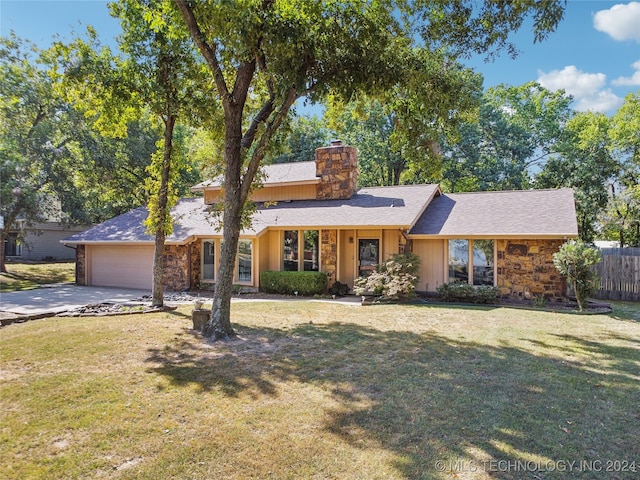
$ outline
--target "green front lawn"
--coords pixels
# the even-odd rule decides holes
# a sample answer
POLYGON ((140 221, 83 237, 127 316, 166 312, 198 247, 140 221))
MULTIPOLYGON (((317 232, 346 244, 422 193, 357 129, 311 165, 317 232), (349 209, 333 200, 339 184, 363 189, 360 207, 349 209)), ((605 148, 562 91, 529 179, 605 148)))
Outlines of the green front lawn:
POLYGON ((93 318, 51 318, 0 328, 0 438, 3 478, 272 479, 442 479, 449 478, 628 479, 640 477, 640 304, 617 304, 612 315, 579 315, 497 308, 455 308, 444 306, 351 306, 317 302, 234 302, 233 317, 240 339, 211 346, 190 331, 190 305, 167 313, 93 318))
POLYGON ((35 263, 12 263, 6 263, 7 273, 0 273, 0 291, 6 291, 27 290, 37 288, 41 285, 45 284, 62 283, 70 283, 75 281, 75 262, 35 263))

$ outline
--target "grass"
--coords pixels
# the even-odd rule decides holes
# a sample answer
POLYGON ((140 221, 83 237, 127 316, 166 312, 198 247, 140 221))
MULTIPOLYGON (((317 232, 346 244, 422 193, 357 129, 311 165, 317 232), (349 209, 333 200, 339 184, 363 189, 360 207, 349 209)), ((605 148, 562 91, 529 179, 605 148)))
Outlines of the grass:
POLYGON ((17 263, 6 263, 7 273, 0 273, 0 291, 6 292, 20 290, 28 290, 37 288, 43 284, 64 283, 69 283, 75 280, 75 262, 17 263))
POLYGON ((239 479, 431 479, 462 478, 615 479, 638 478, 640 459, 640 304, 619 303, 611 315, 579 315, 497 308, 465 308, 385 305, 362 307, 316 302, 233 303, 233 319, 240 339, 211 346, 190 331, 190 305, 171 312, 130 316, 44 319, 0 329, 0 465, 4 478, 239 479), (583 462, 573 472, 564 462, 583 462))

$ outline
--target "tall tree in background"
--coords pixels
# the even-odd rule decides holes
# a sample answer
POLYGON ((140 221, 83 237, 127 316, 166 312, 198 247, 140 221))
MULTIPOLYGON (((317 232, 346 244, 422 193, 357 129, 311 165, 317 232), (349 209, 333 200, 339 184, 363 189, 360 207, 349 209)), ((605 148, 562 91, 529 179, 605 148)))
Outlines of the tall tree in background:
POLYGON ((599 217, 606 238, 619 241, 620 247, 628 246, 640 247, 640 92, 628 94, 622 106, 610 120, 609 138, 610 142, 610 150, 620 165, 619 175, 609 184, 609 202, 605 211, 599 217))
POLYGON ((377 2, 361 1, 345 2, 250 0, 204 4, 187 0, 175 0, 191 35, 207 63, 223 109, 225 126, 223 244, 218 279, 214 296, 212 316, 205 333, 214 339, 234 334, 230 319, 230 303, 235 259, 244 207, 256 174, 272 139, 285 120, 295 100, 305 95, 315 101, 331 90, 348 98, 357 90, 381 90, 397 83, 406 67, 405 59, 414 42, 417 28, 422 35, 425 49, 435 51, 440 48, 487 52, 493 47, 508 47, 508 34, 521 26, 526 16, 533 15, 535 38, 541 39, 558 24, 563 14, 562 1, 482 2, 468 0, 445 2, 377 2), (261 105, 257 110, 247 108, 247 98, 263 94, 261 105))
POLYGON ((72 222, 81 218, 82 208, 72 184, 75 172, 72 146, 77 143, 76 136, 85 129, 83 117, 70 107, 56 91, 57 79, 49 75, 48 70, 56 67, 48 51, 37 51, 34 46, 13 36, 0 39, 0 212, 4 222, 0 230, 0 271, 6 271, 4 243, 10 230, 22 231, 21 226, 31 226, 54 215, 57 220, 72 222))
POLYGON ((346 103, 335 97, 329 98, 325 119, 337 136, 359 149, 359 184, 363 186, 397 185, 403 183, 429 183, 437 180, 440 175, 441 140, 445 138, 453 141, 459 137, 459 126, 476 118, 482 87, 482 76, 466 68, 442 51, 432 52, 421 49, 411 49, 406 52, 402 78, 392 87, 374 96, 360 95, 346 103))
POLYGON ((546 163, 535 179, 534 184, 536 188, 573 187, 575 195, 580 238, 586 242, 592 242, 597 236, 597 215, 606 207, 608 200, 607 187, 620 171, 620 165, 612 155, 609 146, 609 119, 603 114, 591 112, 580 112, 568 121, 561 139, 554 148, 555 154, 546 163))
POLYGON ((336 132, 336 137, 344 140, 347 144, 358 148, 358 186, 374 186, 395 185, 399 184, 401 173, 405 170, 407 162, 402 156, 400 151, 392 146, 391 138, 394 130, 394 115, 388 112, 378 99, 360 98, 346 103, 331 101, 324 117, 336 132))
POLYGON ((329 131, 321 120, 314 116, 310 117, 302 116, 293 116, 283 127, 281 131, 274 138, 275 147, 271 149, 274 154, 268 156, 265 161, 273 163, 282 163, 306 161, 312 161, 315 157, 315 149, 326 146, 331 138, 329 131))
POLYGON ((461 138, 455 143, 445 143, 443 161, 443 188, 449 192, 523 189, 529 188, 533 167, 539 168, 552 153, 572 112, 570 105, 572 98, 561 92, 552 92, 533 82, 519 86, 500 85, 489 89, 483 96, 478 122, 468 122, 461 127, 461 138))

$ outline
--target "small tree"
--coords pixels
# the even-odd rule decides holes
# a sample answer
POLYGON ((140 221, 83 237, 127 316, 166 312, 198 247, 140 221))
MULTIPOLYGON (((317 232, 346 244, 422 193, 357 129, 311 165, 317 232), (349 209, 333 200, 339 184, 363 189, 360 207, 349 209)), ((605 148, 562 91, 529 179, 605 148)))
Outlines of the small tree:
POLYGON ((411 298, 415 295, 415 288, 419 278, 417 274, 419 269, 420 261, 419 257, 411 252, 406 254, 398 254, 392 255, 390 259, 378 266, 375 271, 365 277, 360 277, 355 280, 354 289, 355 293, 359 295, 368 292, 383 296, 381 298, 399 300, 411 298))
POLYGON ((573 286, 580 311, 583 311, 586 303, 587 297, 597 290, 597 277, 590 267, 601 261, 601 254, 595 249, 590 247, 581 240, 572 240, 562 245, 558 252, 554 254, 553 259, 554 264, 560 273, 566 276, 568 280, 573 286))

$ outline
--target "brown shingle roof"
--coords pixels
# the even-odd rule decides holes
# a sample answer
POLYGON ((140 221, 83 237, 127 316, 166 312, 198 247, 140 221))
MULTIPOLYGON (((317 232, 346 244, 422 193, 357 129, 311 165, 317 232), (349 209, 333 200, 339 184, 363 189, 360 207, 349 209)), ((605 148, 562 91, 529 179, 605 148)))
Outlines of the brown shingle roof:
POLYGON ((575 237, 578 233, 574 197, 571 189, 510 191, 444 194, 434 199, 411 231, 409 235, 449 237, 499 237, 518 236, 543 237, 547 236, 564 237, 575 237))

